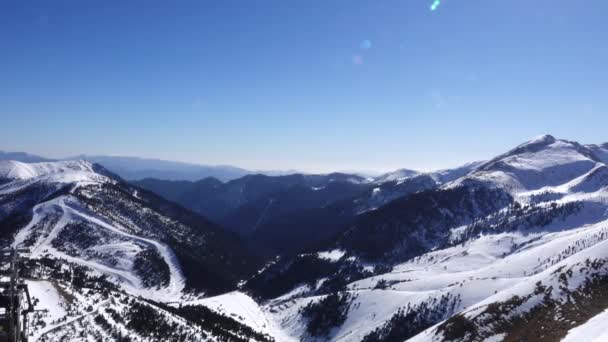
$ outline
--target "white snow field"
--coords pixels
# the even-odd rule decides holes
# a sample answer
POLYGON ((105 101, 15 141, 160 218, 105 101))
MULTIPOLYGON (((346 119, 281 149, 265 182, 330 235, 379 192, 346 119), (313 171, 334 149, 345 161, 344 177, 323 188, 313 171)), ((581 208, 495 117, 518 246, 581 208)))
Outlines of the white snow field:
POLYGON ((561 341, 566 342, 603 342, 608 341, 608 310, 594 317, 582 325, 571 330, 566 337, 561 341))

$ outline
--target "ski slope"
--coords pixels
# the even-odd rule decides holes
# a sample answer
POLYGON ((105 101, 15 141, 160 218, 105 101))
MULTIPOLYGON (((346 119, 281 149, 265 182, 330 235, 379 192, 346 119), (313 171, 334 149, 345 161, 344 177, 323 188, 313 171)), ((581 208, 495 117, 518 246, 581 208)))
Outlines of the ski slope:
MULTIPOLYGON (((117 222, 111 222, 85 209, 74 196, 67 194, 45 201, 34 206, 31 221, 17 233, 14 239, 13 247, 26 247, 30 249, 32 258, 47 256, 63 259, 92 268, 100 273, 113 277, 130 293, 159 301, 172 301, 181 298, 185 284, 185 279, 175 255, 169 247, 157 241, 132 234, 132 226, 128 229, 117 222), (114 264, 96 258, 75 257, 57 249, 54 245, 58 237, 68 225, 82 225, 84 222, 113 237, 113 241, 98 244, 78 252, 82 255, 98 253, 111 256, 119 261, 114 264), (161 288, 147 288, 143 286, 141 280, 133 271, 135 255, 145 249, 155 249, 169 267, 170 279, 168 286, 161 288)), ((0 186, 0 193, 7 194, 21 190, 33 184, 44 184, 51 187, 60 187, 66 184, 76 187, 94 185, 101 185, 112 180, 95 172, 92 164, 82 161, 72 161, 28 164, 11 161, 0 161, 0 177, 14 181, 0 186)))

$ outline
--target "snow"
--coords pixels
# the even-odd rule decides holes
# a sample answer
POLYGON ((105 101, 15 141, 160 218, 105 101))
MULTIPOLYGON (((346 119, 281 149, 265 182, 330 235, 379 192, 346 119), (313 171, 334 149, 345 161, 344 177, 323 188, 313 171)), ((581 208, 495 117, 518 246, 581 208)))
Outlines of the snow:
POLYGON ((415 176, 419 174, 419 172, 413 170, 405 169, 401 169, 393 172, 387 173, 375 178, 375 183, 382 184, 380 183, 392 182, 396 181, 398 182, 415 176))
MULTIPOLYGON (((593 224, 578 225, 582 218, 576 216, 564 222, 559 221, 542 229, 495 234, 488 234, 461 245, 434 251, 395 267, 392 272, 356 281, 348 285, 348 290, 356 296, 345 323, 330 334, 329 341, 357 341, 390 319, 399 308, 439 298, 443 295, 459 296, 461 302, 457 310, 467 310, 471 312, 490 303, 507 300, 513 296, 532 293, 537 282, 543 280, 556 281, 552 273, 562 266, 572 267, 588 258, 608 257, 608 217, 593 224), (558 256, 574 246, 581 246, 575 254, 562 258, 558 256), (374 289, 379 280, 386 280, 390 285, 386 290, 374 289), (564 229, 570 224, 575 224, 575 228, 564 229)), ((308 297, 304 291, 300 297, 295 296, 267 303, 264 310, 292 339, 298 339, 305 334, 305 325, 299 317, 299 310, 311 301, 317 301, 323 297, 308 297)), ((433 334, 426 331, 413 341, 430 341, 433 334)), ((531 300, 519 309, 523 311, 529 310, 538 301, 531 300)), ((580 284, 584 279, 571 279, 571 287, 580 284)), ((588 212, 583 211, 578 215, 587 216, 588 212)), ((500 340, 500 336, 495 336, 495 340, 500 340)))
MULTIPOLYGON (((545 226, 483 235, 454 246, 435 250, 397 265, 390 272, 355 281, 347 285, 347 290, 355 296, 344 324, 331 331, 327 341, 357 341, 384 324, 401 308, 435 300, 447 295, 461 299, 456 309, 468 318, 481 311, 489 304, 533 293, 537 282, 558 288, 560 284, 555 273, 560 267, 575 270, 568 286, 574 288, 586 280, 578 270, 586 259, 608 258, 608 166, 589 154, 581 153, 581 146, 545 135, 534 139, 489 162, 461 170, 463 177, 443 186, 452 187, 471 181, 506 189, 520 204, 537 203, 540 197, 547 196, 541 206, 579 202, 584 206, 579 212, 545 226), (389 285, 384 289, 375 288, 379 281, 389 285)), ((31 221, 15 238, 15 246, 23 244, 40 224, 43 217, 58 215, 58 220, 33 244, 32 256, 50 255, 88 266, 99 272, 113 276, 129 294, 164 301, 178 300, 183 305, 201 305, 234 318, 258 331, 274 336, 277 342, 307 340, 305 320, 301 316, 301 309, 309 303, 321 300, 324 296, 310 295, 315 285, 303 285, 275 299, 259 304, 243 292, 233 292, 215 297, 184 301, 182 297, 185 279, 173 252, 162 243, 135 235, 126 227, 108 222, 78 206, 68 194, 37 205, 31 221), (70 256, 53 248, 51 242, 69 222, 86 222, 121 238, 94 246, 90 250, 111 254, 122 253, 117 264, 110 266, 96 261, 70 256), (142 247, 157 249, 171 270, 170 286, 162 289, 145 289, 131 270, 134 256, 142 247)), ((0 186, 0 193, 13 191, 34 181, 106 182, 85 167, 45 166, 28 167, 12 163, 0 163, 0 177, 15 179, 11 183, 0 186), (50 170, 48 174, 40 170, 50 170)), ((571 330, 564 341, 608 341, 605 328, 608 324, 608 311, 571 330)), ((60 305, 61 297, 49 284, 41 283, 33 291, 39 294, 50 293, 43 306, 60 305)), ((316 252, 317 257, 335 262, 344 257, 347 252, 339 248, 316 252)), ((527 312, 541 301, 541 296, 533 296, 516 310, 519 314, 527 312)), ((410 340, 415 342, 431 341, 437 337, 432 327, 410 340)), ((455 239, 466 232, 467 225, 452 229, 451 237, 455 239)), ((504 335, 494 335, 489 341, 500 341, 504 335)), ((377 187, 371 193, 383 196, 377 187)), ((552 295, 559 299, 559 294, 556 290, 552 295)), ((317 286, 326 279, 317 279, 317 286)))
POLYGON ((25 163, 7 160, 0 160, 0 179, 12 180, 11 182, 0 185, 0 195, 5 195, 22 190, 33 184, 37 183, 51 185, 57 188, 65 185, 72 184, 76 187, 93 184, 100 184, 108 182, 114 182, 109 178, 94 171, 93 166, 90 162, 80 160, 74 161, 51 162, 45 163, 25 163))
POLYGON ((457 185, 470 180, 476 180, 492 186, 505 188, 515 194, 522 192, 541 189, 545 187, 561 185, 585 174, 602 164, 597 162, 581 152, 579 146, 571 142, 560 140, 552 140, 544 136, 520 146, 516 149, 483 165, 474 173, 455 181, 452 185, 457 185), (545 143, 540 148, 528 149, 525 148, 540 143, 545 143))
POLYGON ((36 242, 31 251, 31 257, 39 257, 45 255, 50 255, 90 267, 102 273, 110 275, 120 280, 121 284, 128 289, 130 293, 140 295, 151 299, 163 301, 170 301, 180 297, 185 286, 185 280, 176 256, 169 247, 156 241, 127 233, 125 228, 113 226, 103 220, 83 211, 69 197, 63 196, 37 206, 34 211, 34 216, 30 224, 19 232, 13 244, 16 248, 21 245, 30 233, 31 227, 43 217, 48 207, 59 208, 62 213, 61 219, 54 226, 48 236, 36 242), (130 240, 130 242, 116 243, 94 246, 93 249, 97 250, 116 251, 119 247, 123 253, 123 257, 117 265, 108 265, 92 260, 87 260, 68 255, 58 250, 52 246, 52 242, 69 222, 90 222, 100 229, 104 229, 130 240), (139 278, 133 273, 132 268, 135 256, 141 249, 136 246, 134 242, 154 248, 159 252, 169 267, 171 277, 168 287, 160 289, 147 289, 142 286, 139 278))
MULTIPOLYGON (((551 202, 562 204, 579 201, 583 206, 579 212, 554 221, 546 226, 500 233, 483 235, 456 246, 436 250, 396 266, 391 272, 349 283, 347 288, 355 297, 344 324, 331 331, 328 341, 357 341, 390 319, 400 308, 436 299, 448 294, 461 300, 456 310, 471 316, 491 303, 508 300, 515 295, 523 296, 533 293, 537 282, 541 281, 549 286, 559 287, 556 271, 561 267, 576 270, 568 286, 573 289, 582 284, 585 279, 578 270, 586 259, 608 258, 608 167, 580 151, 580 146, 548 136, 541 136, 486 164, 471 166, 472 172, 444 187, 456 186, 471 180, 506 189, 521 203, 533 203, 535 197, 547 192, 558 194, 540 206, 549 206, 551 202), (384 289, 376 289, 379 280, 389 285, 384 289)), ((312 301, 322 300, 323 296, 311 296, 306 290, 298 289, 264 305, 264 310, 292 339, 300 339, 307 334, 305 323, 300 314, 300 309, 312 301)), ((541 296, 534 296, 517 309, 518 313, 527 312, 542 300, 541 296)), ((342 250, 330 250, 317 253, 320 258, 336 260, 344 255, 342 250)), ((433 341, 436 336, 431 328, 414 337, 411 341, 433 341)), ((468 227, 464 226, 452 229, 453 238, 462 235, 468 227)), ((489 341, 501 341, 505 335, 493 335, 489 341)), ((553 295, 559 297, 557 290, 553 295)))
POLYGON ((578 342, 582 341, 589 342, 603 342, 608 341, 608 309, 592 318, 587 322, 569 331, 568 335, 561 342, 578 342))
MULTIPOLYGON (((33 234, 35 228, 39 233, 41 225, 48 225, 29 247, 33 258, 47 255, 63 259, 89 267, 99 272, 114 277, 129 293, 160 301, 172 301, 181 298, 185 284, 185 280, 178 261, 173 251, 166 245, 151 239, 138 236, 132 233, 132 230, 115 223, 110 223, 93 213, 86 211, 74 196, 67 194, 38 204, 34 207, 31 222, 17 233, 13 243, 15 247, 22 246, 33 234), (113 241, 92 246, 89 250, 112 256, 118 262, 114 265, 98 261, 69 255, 54 248, 52 243, 66 226, 73 223, 87 223, 116 237, 119 241, 113 241), (133 271, 135 256, 144 248, 152 248, 157 250, 169 267, 170 275, 169 286, 160 289, 144 287, 139 278, 133 271), (49 222, 49 218, 58 216, 57 222, 49 222)), ((99 184, 112 181, 110 179, 95 172, 91 163, 84 161, 69 161, 46 163, 35 163, 29 164, 11 161, 0 161, 0 177, 14 180, 0 186, 0 195, 13 193, 36 183, 51 184, 72 184, 77 187, 92 184, 99 184)))
POLYGON ((35 163, 26 163, 9 160, 0 160, 0 178, 16 180, 23 180, 55 174, 84 173, 94 173, 93 168, 91 163, 82 160, 57 162, 35 163))
POLYGON ((26 283, 32 300, 38 300, 36 307, 35 305, 36 310, 47 310, 48 312, 49 319, 56 320, 66 315, 65 307, 66 303, 63 297, 59 293, 55 285, 49 281, 38 281, 28 280, 26 283))
POLYGON ((329 251, 321 252, 317 252, 317 256, 321 259, 332 261, 337 261, 345 255, 346 253, 345 251, 337 249, 329 251))
POLYGON ((235 319, 240 322, 247 325, 257 331, 274 337, 277 341, 286 342, 290 340, 276 325, 273 321, 267 319, 266 315, 258 304, 253 299, 243 292, 236 291, 221 295, 192 301, 181 302, 181 305, 201 305, 206 307, 219 313, 235 319))

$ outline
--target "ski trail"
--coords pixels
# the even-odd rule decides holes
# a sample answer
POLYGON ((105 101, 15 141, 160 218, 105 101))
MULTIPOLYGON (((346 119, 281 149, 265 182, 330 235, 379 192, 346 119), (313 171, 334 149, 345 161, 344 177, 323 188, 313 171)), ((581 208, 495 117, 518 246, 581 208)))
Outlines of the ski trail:
POLYGON ((89 312, 80 315, 67 320, 66 321, 56 325, 46 327, 38 331, 36 335, 32 336, 32 341, 36 341, 41 338, 46 334, 50 333, 56 330, 80 320, 88 316, 98 312, 100 308, 108 304, 111 300, 106 300, 92 307, 94 309, 89 312))
POLYGON ((91 267, 103 273, 119 278, 124 285, 137 294, 158 300, 170 301, 180 297, 185 286, 185 279, 177 258, 173 251, 166 245, 150 239, 130 234, 121 229, 117 228, 103 220, 71 206, 66 201, 65 197, 61 197, 39 204, 34 207, 32 221, 16 235, 12 247, 21 246, 32 232, 32 228, 42 220, 45 211, 58 208, 62 212, 60 220, 54 224, 52 229, 42 241, 36 241, 35 245, 31 250, 31 256, 35 257, 50 254, 84 266, 91 267), (108 266, 95 261, 89 261, 68 255, 54 248, 51 243, 69 223, 77 221, 85 221, 124 237, 156 249, 169 267, 170 277, 169 285, 161 289, 145 289, 142 285, 141 280, 132 272, 108 266))

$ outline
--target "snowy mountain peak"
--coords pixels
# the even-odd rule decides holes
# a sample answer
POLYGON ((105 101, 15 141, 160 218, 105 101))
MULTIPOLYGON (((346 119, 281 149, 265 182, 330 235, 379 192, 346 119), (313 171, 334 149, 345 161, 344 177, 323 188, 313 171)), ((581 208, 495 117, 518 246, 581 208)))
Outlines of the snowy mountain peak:
POLYGON ((92 163, 82 160, 78 160, 54 162, 30 163, 26 163, 10 160, 0 160, 0 178, 14 180, 25 180, 43 176, 47 176, 53 174, 61 174, 78 172, 95 173, 94 168, 92 163))
POLYGON ((519 146, 528 145, 535 145, 542 144, 546 145, 553 144, 557 139, 553 136, 549 134, 543 134, 545 135, 540 135, 533 138, 529 141, 519 146))
POLYGON ((455 184, 460 184, 464 182, 474 181, 494 187, 500 187, 508 190, 512 193, 535 190, 563 185, 588 173, 600 164, 604 164, 601 160, 608 160, 600 155, 601 151, 570 141, 555 138, 549 135, 545 135, 531 140, 502 155, 495 158, 481 166, 473 173, 461 179, 457 180, 455 184))
POLYGON ((420 174, 420 172, 414 170, 406 169, 398 169, 398 170, 391 172, 383 174, 375 178, 374 181, 379 184, 387 182, 398 181, 402 181, 409 178, 416 176, 420 174))

